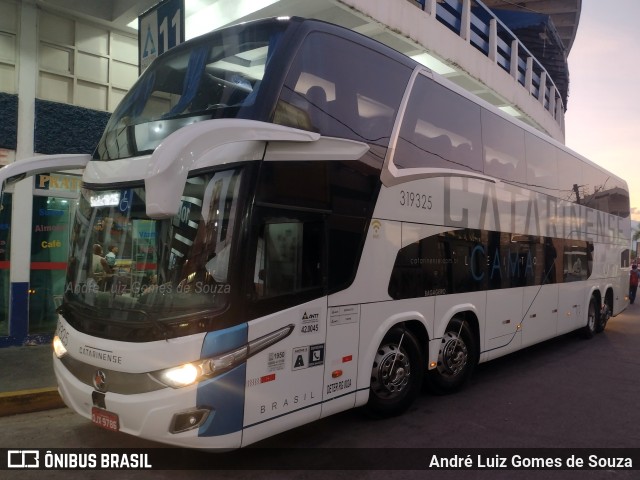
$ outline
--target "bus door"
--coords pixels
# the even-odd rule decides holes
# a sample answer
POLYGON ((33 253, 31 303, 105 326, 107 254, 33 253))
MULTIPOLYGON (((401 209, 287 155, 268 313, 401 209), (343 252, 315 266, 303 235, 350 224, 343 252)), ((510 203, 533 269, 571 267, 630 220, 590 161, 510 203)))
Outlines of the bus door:
POLYGON ((322 216, 292 210, 256 207, 254 213, 258 224, 255 263, 253 278, 254 290, 248 307, 254 320, 249 322, 249 342, 288 326, 292 330, 287 337, 249 359, 247 365, 243 443, 250 443, 274 434, 319 418, 321 414, 326 359, 327 299, 324 287, 326 265, 324 221, 322 216))

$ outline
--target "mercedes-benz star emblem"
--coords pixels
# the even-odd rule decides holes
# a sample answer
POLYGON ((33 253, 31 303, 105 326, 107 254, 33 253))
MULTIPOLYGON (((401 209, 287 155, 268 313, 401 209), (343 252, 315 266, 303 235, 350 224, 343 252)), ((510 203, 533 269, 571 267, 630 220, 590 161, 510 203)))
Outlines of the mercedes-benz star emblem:
POLYGON ((96 370, 95 374, 94 375, 93 383, 95 387, 98 391, 105 392, 106 392, 107 388, 106 375, 104 371, 100 370, 96 370))

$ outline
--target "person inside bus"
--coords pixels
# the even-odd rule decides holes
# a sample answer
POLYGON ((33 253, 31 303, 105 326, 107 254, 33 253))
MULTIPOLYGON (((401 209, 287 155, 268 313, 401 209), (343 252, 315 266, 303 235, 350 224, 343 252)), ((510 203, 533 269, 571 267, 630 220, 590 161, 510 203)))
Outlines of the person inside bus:
POLYGON ((115 266, 117 254, 118 254, 118 247, 114 245, 110 245, 108 248, 108 252, 105 257, 106 260, 109 266, 113 268, 115 266))
POLYGON ((146 285, 143 286, 142 295, 144 295, 152 293, 158 290, 158 282, 157 275, 155 274, 151 274, 146 285))
POLYGON ((575 275, 581 275, 582 273, 582 263, 580 258, 576 258, 576 260, 573 265, 573 272, 571 272, 575 275))
POLYGON ((100 290, 105 288, 107 277, 113 275, 113 269, 109 265, 106 259, 103 255, 103 250, 100 244, 93 244, 92 269, 92 275, 100 290))

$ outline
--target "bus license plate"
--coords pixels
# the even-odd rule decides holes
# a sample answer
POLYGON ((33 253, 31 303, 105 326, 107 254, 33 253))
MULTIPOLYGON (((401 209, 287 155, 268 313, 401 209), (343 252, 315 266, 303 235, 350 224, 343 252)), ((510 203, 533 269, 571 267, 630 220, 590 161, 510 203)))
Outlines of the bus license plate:
POLYGON ((97 425, 108 430, 115 431, 119 431, 119 420, 118 415, 96 407, 92 407, 92 422, 97 425))

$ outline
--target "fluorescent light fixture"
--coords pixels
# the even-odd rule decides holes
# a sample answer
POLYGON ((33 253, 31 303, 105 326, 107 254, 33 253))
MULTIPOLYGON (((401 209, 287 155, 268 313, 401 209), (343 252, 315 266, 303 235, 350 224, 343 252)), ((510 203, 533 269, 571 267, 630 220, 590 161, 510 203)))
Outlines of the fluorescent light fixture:
POLYGON ((498 108, 505 113, 514 117, 520 117, 523 115, 517 110, 511 106, 502 106, 498 108))
POLYGON ((449 74, 456 73, 456 70, 452 68, 443 62, 429 54, 425 52, 417 55, 411 57, 411 58, 435 72, 441 75, 445 75, 449 74))

